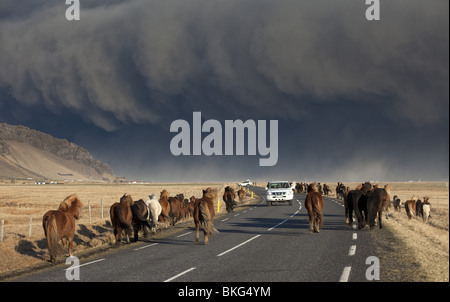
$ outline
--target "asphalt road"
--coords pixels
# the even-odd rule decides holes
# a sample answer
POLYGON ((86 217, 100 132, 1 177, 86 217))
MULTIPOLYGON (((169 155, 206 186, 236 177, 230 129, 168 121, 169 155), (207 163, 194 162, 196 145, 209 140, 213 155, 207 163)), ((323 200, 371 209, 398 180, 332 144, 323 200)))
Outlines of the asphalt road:
MULTIPOLYGON (((312 282, 322 281, 331 282, 347 281, 351 282, 366 281, 366 271, 371 269, 373 262, 366 264, 367 257, 375 255, 375 248, 371 242, 369 232, 360 232, 346 225, 343 205, 330 198, 324 198, 324 226, 320 233, 310 234, 308 216, 303 205, 305 194, 295 194, 293 205, 279 204, 268 207, 263 197, 260 204, 242 207, 237 211, 217 218, 214 223, 219 232, 210 237, 208 246, 202 245, 204 233, 200 232, 200 245, 194 245, 195 229, 190 227, 165 238, 134 243, 82 260, 79 267, 73 267, 68 271, 69 265, 59 265, 54 268, 20 277, 13 281, 68 281, 65 274, 79 272, 79 281, 89 281, 114 282, 118 281, 185 282, 312 282)), ((252 188, 256 194, 264 196, 264 189, 252 188)))

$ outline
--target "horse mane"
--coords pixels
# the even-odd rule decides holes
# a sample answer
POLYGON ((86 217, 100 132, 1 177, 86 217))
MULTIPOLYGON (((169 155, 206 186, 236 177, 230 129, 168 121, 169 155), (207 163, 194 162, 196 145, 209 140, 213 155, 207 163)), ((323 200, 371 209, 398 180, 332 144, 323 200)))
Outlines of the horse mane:
POLYGON ((318 192, 318 186, 316 182, 314 182, 308 185, 308 192, 312 191, 317 192, 318 192))
POLYGON ((389 194, 390 194, 390 186, 391 185, 387 184, 384 186, 384 190, 389 194))
POLYGON ((67 196, 61 204, 60 203, 59 210, 63 211, 63 212, 68 210, 75 206, 82 207, 82 203, 81 201, 76 194, 72 194, 68 196, 67 196))
POLYGON ((208 189, 203 190, 203 198, 212 199, 210 200, 215 200, 217 197, 217 190, 210 187, 206 188, 208 189))
POLYGON ((161 193, 160 198, 161 199, 168 199, 169 195, 168 191, 164 189, 161 193))
POLYGON ((131 196, 126 193, 120 198, 120 204, 125 203, 131 206, 132 204, 133 206, 134 202, 131 196))

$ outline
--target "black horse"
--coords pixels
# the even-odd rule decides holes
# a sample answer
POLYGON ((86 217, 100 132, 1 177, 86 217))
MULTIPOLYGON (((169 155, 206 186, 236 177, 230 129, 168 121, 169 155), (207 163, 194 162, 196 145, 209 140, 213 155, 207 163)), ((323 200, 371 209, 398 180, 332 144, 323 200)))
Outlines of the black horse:
POLYGON ((367 199, 365 194, 373 187, 368 181, 366 183, 359 185, 357 189, 349 191, 344 200, 345 211, 346 215, 346 222, 351 226, 353 222, 353 210, 355 213, 356 217, 358 221, 358 228, 360 229, 364 228, 366 224, 367 214, 367 199))
POLYGON ((396 195, 394 195, 393 200, 394 209, 399 212, 401 211, 401 199, 396 195))
POLYGON ((149 221, 148 222, 149 212, 148 208, 145 203, 141 198, 140 200, 133 202, 135 203, 131 206, 132 214, 133 214, 132 223, 134 231, 134 239, 136 243, 138 240, 138 232, 143 229, 144 234, 144 238, 148 236, 148 229, 152 228, 149 221))
POLYGON ((346 187, 343 183, 339 183, 336 190, 337 196, 337 197, 335 198, 344 200, 345 196, 347 192, 347 188, 346 187))
POLYGON ((370 229, 373 229, 377 215, 378 215, 378 225, 381 230, 382 227, 382 213, 384 208, 389 206, 389 201, 390 197, 386 190, 381 188, 375 188, 367 193, 367 222, 370 229))

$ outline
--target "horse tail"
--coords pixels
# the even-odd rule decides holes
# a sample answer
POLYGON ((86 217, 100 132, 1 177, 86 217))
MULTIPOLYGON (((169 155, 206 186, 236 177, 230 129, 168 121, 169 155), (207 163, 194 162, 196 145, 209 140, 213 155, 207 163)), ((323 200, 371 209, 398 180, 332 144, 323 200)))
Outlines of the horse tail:
POLYGON ((51 261, 54 261, 58 255, 63 253, 64 252, 62 248, 59 244, 60 237, 57 226, 55 214, 53 214, 45 221, 45 225, 47 244, 49 253, 51 261))
POLYGON ((375 222, 377 215, 378 210, 377 207, 377 202, 376 198, 379 196, 371 196, 368 198, 367 207, 367 216, 366 220, 369 225, 370 230, 371 229, 375 226, 375 222))
MULTIPOLYGON (((151 226, 147 218, 139 211, 133 211, 133 217, 137 222, 142 224, 146 226, 150 229, 151 229, 151 226)), ((147 212, 148 217, 150 217, 150 212, 146 206, 147 212)))
POLYGON ((204 202, 201 202, 199 205, 200 212, 203 218, 203 222, 202 224, 203 228, 206 232, 207 233, 211 235, 213 233, 218 231, 214 226, 211 213, 210 212, 209 208, 208 203, 204 202))
POLYGON ((410 203, 408 202, 405 203, 405 208, 407 215, 408 219, 411 219, 412 215, 411 214, 410 203))

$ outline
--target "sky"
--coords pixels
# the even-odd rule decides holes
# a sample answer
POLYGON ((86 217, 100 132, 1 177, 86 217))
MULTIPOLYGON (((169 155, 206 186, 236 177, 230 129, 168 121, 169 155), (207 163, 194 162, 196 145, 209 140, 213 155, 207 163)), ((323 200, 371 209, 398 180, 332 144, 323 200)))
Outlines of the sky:
MULTIPOLYGON (((380 20, 368 21, 365 10, 372 8, 361 0, 80 0, 80 20, 67 21, 66 12, 71 7, 62 0, 1 0, 0 5, 0 122, 24 125, 76 143, 86 148, 96 158, 109 164, 117 175, 133 179, 166 182, 267 180, 324 181, 405 181, 412 180, 449 181, 449 2, 445 0, 380 0, 380 20), (193 132, 193 112, 201 112, 201 124, 211 119, 222 127, 220 134, 225 145, 225 120, 267 121, 266 135, 269 139, 269 120, 277 121, 277 160, 274 166, 260 166, 261 149, 252 156, 246 143, 243 155, 192 155, 173 155, 170 146, 177 133, 169 130, 175 120, 185 120, 193 132)), ((210 128, 199 135, 202 140, 208 137, 210 128)))

